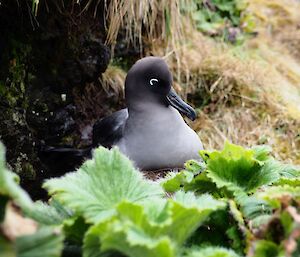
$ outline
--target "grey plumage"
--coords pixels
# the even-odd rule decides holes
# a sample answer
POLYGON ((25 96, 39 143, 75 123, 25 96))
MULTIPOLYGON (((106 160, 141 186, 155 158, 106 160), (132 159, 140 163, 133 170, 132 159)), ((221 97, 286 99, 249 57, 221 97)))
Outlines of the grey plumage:
POLYGON ((126 78, 125 87, 125 92, 126 102, 128 109, 124 109, 109 116, 96 123, 94 127, 94 143, 109 146, 113 145, 118 146, 121 151, 133 161, 138 168, 145 170, 180 167, 189 159, 199 158, 198 151, 203 149, 202 143, 197 135, 185 122, 176 108, 192 119, 196 118, 194 110, 180 99, 172 88, 172 76, 167 65, 163 59, 156 57, 147 57, 138 61, 130 70, 126 78))

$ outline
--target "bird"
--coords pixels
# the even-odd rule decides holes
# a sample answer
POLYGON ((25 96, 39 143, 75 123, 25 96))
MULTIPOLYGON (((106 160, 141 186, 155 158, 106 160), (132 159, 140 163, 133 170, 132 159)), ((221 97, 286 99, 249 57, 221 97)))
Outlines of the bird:
POLYGON ((138 60, 130 69, 127 74, 125 81, 125 100, 127 108, 119 110, 112 114, 97 121, 93 127, 93 141, 92 146, 86 149, 72 149, 66 148, 62 149, 50 148, 46 152, 58 155, 63 153, 74 156, 88 156, 92 150, 100 145, 109 148, 114 147, 118 147, 120 151, 132 161, 135 167, 143 171, 164 169, 181 168, 187 160, 194 159, 200 159, 198 152, 203 149, 203 145, 199 137, 195 131, 189 127, 181 115, 187 116, 191 120, 196 120, 196 112, 192 107, 183 101, 173 88, 173 79, 172 74, 167 64, 163 58, 159 57, 149 56, 138 60))

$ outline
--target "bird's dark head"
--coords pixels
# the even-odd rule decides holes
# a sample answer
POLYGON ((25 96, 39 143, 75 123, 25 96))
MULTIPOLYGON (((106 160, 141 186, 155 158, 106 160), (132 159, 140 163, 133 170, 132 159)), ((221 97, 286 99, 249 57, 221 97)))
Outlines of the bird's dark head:
POLYGON ((147 103, 152 103, 166 106, 171 105, 191 119, 194 120, 196 116, 194 109, 183 101, 175 92, 172 87, 173 80, 172 75, 164 59, 157 57, 145 57, 135 63, 128 72, 125 83, 125 95, 128 108, 138 108, 146 106, 147 103))
POLYGON ((156 57, 145 57, 136 62, 131 68, 128 73, 126 78, 125 87, 126 99, 130 100, 133 98, 141 98, 145 101, 150 100, 159 100, 160 96, 163 97, 167 95, 171 88, 172 82, 172 75, 166 63, 162 58, 156 57))

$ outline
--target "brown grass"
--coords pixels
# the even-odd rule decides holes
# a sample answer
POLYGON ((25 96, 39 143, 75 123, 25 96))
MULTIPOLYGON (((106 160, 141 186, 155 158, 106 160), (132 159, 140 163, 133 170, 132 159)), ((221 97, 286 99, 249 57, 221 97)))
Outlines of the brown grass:
MULTIPOLYGON (((299 23, 300 19, 300 3, 295 0, 260 0, 248 1, 248 7, 245 15, 252 15, 256 23, 257 37, 247 41, 242 47, 236 47, 215 41, 203 35, 194 28, 190 20, 179 13, 178 0, 150 1, 119 1, 113 0, 108 8, 108 16, 109 22, 107 41, 114 45, 118 32, 122 29, 126 31, 128 42, 146 46, 145 50, 147 55, 155 55, 165 57, 174 75, 174 86, 183 96, 188 98, 198 106, 201 102, 206 101, 205 105, 199 111, 199 118, 195 123, 191 124, 199 134, 206 148, 210 149, 221 148, 226 139, 238 144, 246 146, 252 146, 258 144, 267 144, 272 145, 275 157, 300 164, 300 65, 299 61, 300 45, 299 23), (142 23, 146 30, 142 32, 142 23)), ((109 85, 122 84, 123 78, 118 79, 108 70, 105 76, 109 85)))
MULTIPOLYGON (((226 139, 244 146, 251 146, 259 144, 268 144, 272 146, 276 157, 289 162, 300 163, 300 69, 298 60, 281 44, 280 40, 274 41, 273 36, 262 34, 251 40, 241 48, 231 46, 213 41, 195 30, 188 24, 186 30, 186 43, 176 49, 177 54, 166 57, 175 75, 175 83, 184 96, 191 95, 190 99, 199 105, 195 95, 199 94, 202 101, 207 99, 207 103, 199 112, 199 117, 196 122, 191 125, 198 133, 207 149, 220 149, 226 139), (178 60, 175 56, 180 56, 180 72, 178 72, 178 60)), ((158 47, 150 49, 152 54, 163 56, 165 50, 158 47)))
MULTIPOLYGON (((122 0, 120 1, 112 0, 107 7, 107 18, 108 22, 107 37, 107 42, 113 46, 115 45, 118 34, 121 29, 125 30, 128 43, 131 43, 142 48, 144 43, 149 44, 155 44, 156 40, 170 42, 173 47, 182 39, 182 30, 181 15, 179 7, 180 0, 163 0, 159 1, 137 0, 132 1, 122 0)), ((185 0, 187 3, 189 0, 185 0)))

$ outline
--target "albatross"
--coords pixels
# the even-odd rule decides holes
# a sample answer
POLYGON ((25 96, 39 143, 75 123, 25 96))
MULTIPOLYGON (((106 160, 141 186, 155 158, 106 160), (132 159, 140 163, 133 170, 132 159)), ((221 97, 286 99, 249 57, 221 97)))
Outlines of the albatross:
POLYGON ((166 63, 162 58, 156 57, 145 57, 136 62, 131 68, 128 73, 125 82, 125 97, 127 108, 116 112, 109 116, 95 123, 93 130, 93 145, 118 146, 121 152, 131 159, 138 168, 142 170, 151 170, 167 168, 178 168, 183 166, 184 162, 190 159, 199 159, 198 151, 204 149, 199 137, 185 122, 180 113, 185 115, 193 121, 196 117, 195 111, 191 106, 187 104, 177 95, 172 86, 173 82, 172 75, 166 63))
POLYGON ((88 156, 92 149, 100 145, 109 148, 115 146, 134 163, 135 167, 143 171, 163 169, 181 168, 187 160, 200 158, 198 152, 203 149, 202 143, 196 132, 189 127, 180 114, 187 116, 190 120, 195 120, 196 116, 195 110, 181 99, 176 93, 172 86, 173 82, 172 74, 163 58, 150 56, 140 59, 129 69, 125 82, 125 98, 127 107, 97 121, 93 127, 93 143, 91 147, 87 149, 75 149, 65 148, 61 149, 53 148, 48 148, 48 154, 51 152, 55 154, 64 153, 68 156, 75 155, 76 157, 83 156, 88 156))

